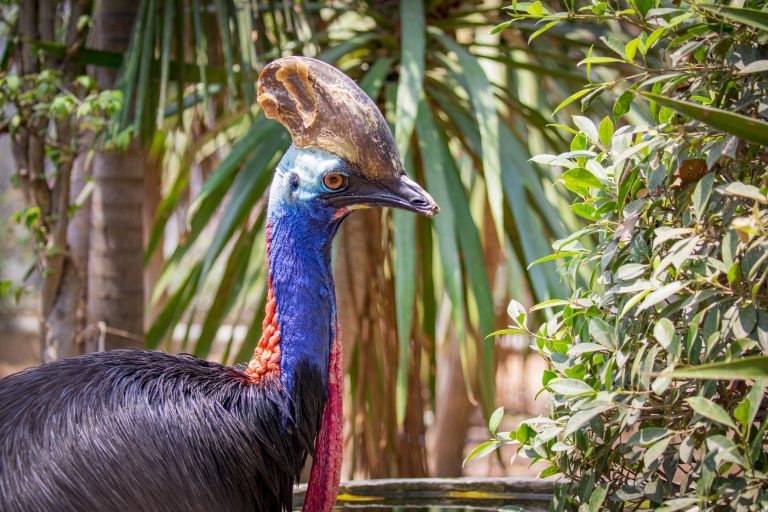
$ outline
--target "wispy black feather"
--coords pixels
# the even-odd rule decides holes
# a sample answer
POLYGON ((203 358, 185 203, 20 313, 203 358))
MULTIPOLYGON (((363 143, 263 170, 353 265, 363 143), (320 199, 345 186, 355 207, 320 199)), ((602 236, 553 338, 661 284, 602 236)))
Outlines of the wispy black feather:
POLYGON ((237 370, 189 356, 173 356, 158 352, 120 350, 63 360, 37 367, 0 380, 0 510, 7 512, 73 512, 103 510, 176 512, 207 511, 290 511, 293 483, 298 477, 308 453, 312 452, 326 398, 320 371, 309 363, 299 363, 294 371, 294 388, 289 398, 281 388, 279 379, 269 378, 252 384, 237 370))

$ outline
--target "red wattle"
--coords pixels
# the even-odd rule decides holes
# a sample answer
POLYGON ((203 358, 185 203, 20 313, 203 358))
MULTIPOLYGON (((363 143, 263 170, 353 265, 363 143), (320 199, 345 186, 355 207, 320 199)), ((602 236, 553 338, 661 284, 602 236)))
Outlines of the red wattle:
POLYGON ((316 443, 316 452, 311 471, 302 512, 331 512, 334 507, 339 487, 343 454, 343 376, 342 353, 339 328, 336 322, 336 335, 330 352, 328 373, 329 387, 329 394, 316 443))

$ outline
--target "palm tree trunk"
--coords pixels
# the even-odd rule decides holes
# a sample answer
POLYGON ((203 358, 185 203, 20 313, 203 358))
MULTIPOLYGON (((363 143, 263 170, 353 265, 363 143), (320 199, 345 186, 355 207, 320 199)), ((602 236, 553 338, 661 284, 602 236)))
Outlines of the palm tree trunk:
MULTIPOLYGON (((134 142, 126 151, 101 151, 95 154, 93 168, 94 188, 92 197, 91 240, 89 255, 88 311, 90 320, 99 326, 100 335, 89 338, 87 350, 99 350, 140 346, 144 327, 143 240, 144 154, 134 142)), ((123 53, 127 49, 138 6, 136 0, 100 0, 96 14, 97 46, 103 50, 123 53)), ((97 76, 100 87, 106 89, 114 86, 115 72, 99 68, 97 76)), ((131 98, 125 98, 127 104, 131 98)))

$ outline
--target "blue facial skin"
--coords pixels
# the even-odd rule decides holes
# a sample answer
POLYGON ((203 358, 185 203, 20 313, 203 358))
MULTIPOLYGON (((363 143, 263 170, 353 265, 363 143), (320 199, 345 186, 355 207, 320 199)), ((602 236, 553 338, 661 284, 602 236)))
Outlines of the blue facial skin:
POLYGON ((299 361, 307 361, 316 366, 326 384, 330 349, 335 336, 336 301, 331 265, 331 253, 332 241, 344 216, 334 219, 337 210, 326 203, 320 195, 334 192, 323 186, 323 176, 331 171, 345 174, 343 161, 329 153, 312 149, 299 149, 291 146, 278 165, 270 190, 267 221, 270 230, 269 255, 270 274, 277 303, 278 323, 281 335, 281 381, 288 394, 293 388, 293 370, 299 361))

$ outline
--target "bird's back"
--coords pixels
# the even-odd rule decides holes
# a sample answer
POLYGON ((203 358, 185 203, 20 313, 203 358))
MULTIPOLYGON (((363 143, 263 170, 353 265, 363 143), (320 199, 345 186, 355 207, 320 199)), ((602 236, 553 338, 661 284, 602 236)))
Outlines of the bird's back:
POLYGON ((309 366, 299 367, 290 399, 281 389, 279 379, 269 378, 253 383, 237 370, 189 356, 172 356, 157 352, 122 350, 73 358, 34 368, 0 380, 0 510, 5 512, 38 511, 134 510, 153 511, 273 511, 290 509, 292 486, 313 446, 325 400, 320 373, 309 366))

